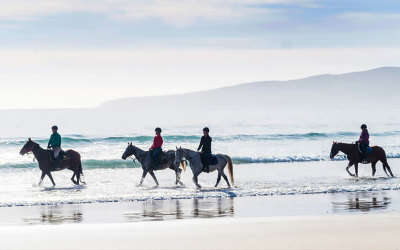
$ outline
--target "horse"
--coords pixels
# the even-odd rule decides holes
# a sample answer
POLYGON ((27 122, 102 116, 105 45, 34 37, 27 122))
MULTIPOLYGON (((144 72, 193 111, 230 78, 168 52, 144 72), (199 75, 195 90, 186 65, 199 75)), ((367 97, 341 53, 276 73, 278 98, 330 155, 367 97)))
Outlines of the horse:
MULTIPOLYGON (((190 168, 192 169, 193 175, 193 180, 197 187, 201 189, 201 185, 198 182, 198 177, 203 171, 203 165, 201 161, 200 153, 189 149, 181 148, 177 148, 175 155, 175 164, 179 164, 179 162, 183 163, 183 158, 189 161, 190 168)), ((218 171, 218 175, 217 180, 215 187, 217 187, 220 181, 222 176, 226 182, 229 188, 231 187, 227 177, 224 172, 224 168, 228 165, 229 174, 231 179, 232 185, 234 185, 233 170, 233 166, 231 158, 227 155, 217 154, 218 163, 215 165, 209 165, 209 172, 218 171)))
POLYGON ((180 181, 182 169, 179 168, 179 164, 175 164, 175 151, 171 150, 164 153, 167 158, 167 162, 161 162, 157 168, 153 168, 152 164, 151 151, 145 151, 135 146, 131 143, 129 143, 123 154, 121 159, 125 160, 129 157, 133 155, 141 164, 143 171, 139 186, 141 186, 148 172, 152 176, 157 186, 159 186, 158 181, 153 171, 163 170, 168 168, 174 170, 176 174, 176 180, 175 185, 182 185, 184 184, 180 181))
POLYGON ((30 152, 33 152, 34 156, 37 160, 39 165, 39 168, 42 172, 39 184, 40 187, 46 174, 50 179, 54 187, 56 185, 50 172, 68 169, 74 172, 71 178, 71 180, 75 185, 79 185, 79 183, 86 184, 81 178, 83 175, 82 168, 81 157, 79 153, 73 150, 66 150, 66 158, 60 161, 60 169, 56 170, 54 168, 54 162, 51 156, 52 152, 48 150, 41 148, 39 144, 33 141, 29 138, 25 145, 24 145, 20 151, 20 155, 24 155, 30 152), (75 175, 77 179, 75 182, 75 175))
MULTIPOLYGON (((330 157, 332 159, 337 155, 339 151, 343 152, 348 157, 349 163, 346 170, 350 176, 354 177, 358 177, 358 165, 362 160, 359 152, 357 144, 350 144, 333 142, 331 150, 330 157), (354 165, 355 167, 355 174, 352 174, 349 170, 349 168, 354 165)), ((381 161, 383 165, 383 168, 387 176, 390 177, 394 177, 390 167, 387 161, 386 153, 385 153, 384 149, 378 146, 372 146, 372 153, 368 155, 368 160, 367 164, 371 163, 372 169, 372 176, 374 176, 376 172, 376 165, 378 161, 381 161), (391 175, 389 176, 388 171, 391 175)))

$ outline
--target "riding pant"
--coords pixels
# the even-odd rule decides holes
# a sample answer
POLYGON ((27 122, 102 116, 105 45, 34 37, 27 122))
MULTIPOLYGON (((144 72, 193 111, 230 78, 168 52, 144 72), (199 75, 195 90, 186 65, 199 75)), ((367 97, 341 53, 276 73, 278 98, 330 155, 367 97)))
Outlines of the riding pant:
POLYGON ((61 151, 61 147, 53 147, 53 151, 54 157, 56 160, 59 155, 61 151))
POLYGON ((156 148, 154 149, 153 149, 151 153, 152 161, 152 162, 154 166, 158 166, 160 162, 160 157, 162 150, 162 148, 156 148))

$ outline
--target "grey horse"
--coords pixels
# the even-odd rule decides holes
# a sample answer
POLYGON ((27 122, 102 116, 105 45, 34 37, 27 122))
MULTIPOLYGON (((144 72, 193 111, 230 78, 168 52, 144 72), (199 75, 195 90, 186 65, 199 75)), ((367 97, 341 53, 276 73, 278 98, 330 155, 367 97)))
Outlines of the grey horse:
MULTIPOLYGON (((202 173, 203 167, 201 160, 200 153, 189 149, 181 148, 177 148, 175 155, 175 165, 182 163, 184 159, 188 160, 193 173, 193 180, 198 188, 202 188, 201 187, 198 182, 198 176, 202 173)), ((220 181, 222 176, 226 182, 230 189, 230 184, 227 177, 224 172, 224 168, 228 165, 229 174, 231 179, 232 185, 234 185, 233 170, 233 166, 231 158, 229 156, 221 154, 217 154, 216 156, 218 160, 218 164, 209 166, 209 172, 218 171, 218 175, 217 180, 215 187, 217 187, 220 181)))
POLYGON ((154 168, 152 165, 152 161, 150 151, 145 151, 135 146, 131 143, 129 143, 125 151, 122 156, 122 159, 126 160, 130 156, 134 155, 137 160, 141 163, 143 171, 142 177, 139 185, 142 185, 147 173, 150 173, 156 183, 157 187, 159 185, 158 181, 153 171, 162 170, 169 168, 175 171, 176 175, 176 185, 184 185, 180 180, 182 170, 179 168, 179 164, 175 164, 175 151, 171 150, 164 153, 166 155, 167 161, 162 161, 158 167, 154 168))

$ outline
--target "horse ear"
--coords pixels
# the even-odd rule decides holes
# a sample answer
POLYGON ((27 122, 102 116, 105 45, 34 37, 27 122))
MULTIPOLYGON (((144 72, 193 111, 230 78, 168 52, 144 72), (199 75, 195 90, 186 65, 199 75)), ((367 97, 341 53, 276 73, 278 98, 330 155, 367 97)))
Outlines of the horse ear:
POLYGON ((28 138, 28 141, 31 141, 31 138, 28 138))
POLYGON ((176 148, 177 149, 178 149, 177 145, 176 148))
POLYGON ((181 145, 180 148, 181 149, 182 149, 181 145))

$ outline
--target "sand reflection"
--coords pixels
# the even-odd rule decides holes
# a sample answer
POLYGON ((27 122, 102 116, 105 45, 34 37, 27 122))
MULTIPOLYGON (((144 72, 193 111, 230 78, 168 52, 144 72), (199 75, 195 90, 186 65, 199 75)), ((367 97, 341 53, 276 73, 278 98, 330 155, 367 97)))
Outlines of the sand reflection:
POLYGON ((80 208, 69 209, 64 206, 39 206, 40 211, 38 217, 25 218, 23 219, 24 223, 31 225, 42 224, 53 224, 74 223, 81 223, 83 219, 83 215, 80 208))
POLYGON ((387 209, 391 202, 391 198, 387 197, 386 193, 349 193, 347 196, 347 200, 342 201, 338 201, 332 202, 334 212, 345 212, 349 211, 360 212, 369 212, 373 210, 382 210, 387 209))
POLYGON ((142 210, 125 213, 124 218, 125 216, 126 221, 144 221, 148 220, 155 221, 177 219, 200 218, 230 217, 234 215, 234 198, 205 199, 199 199, 184 200, 180 199, 169 201, 152 201, 143 203, 142 210))

